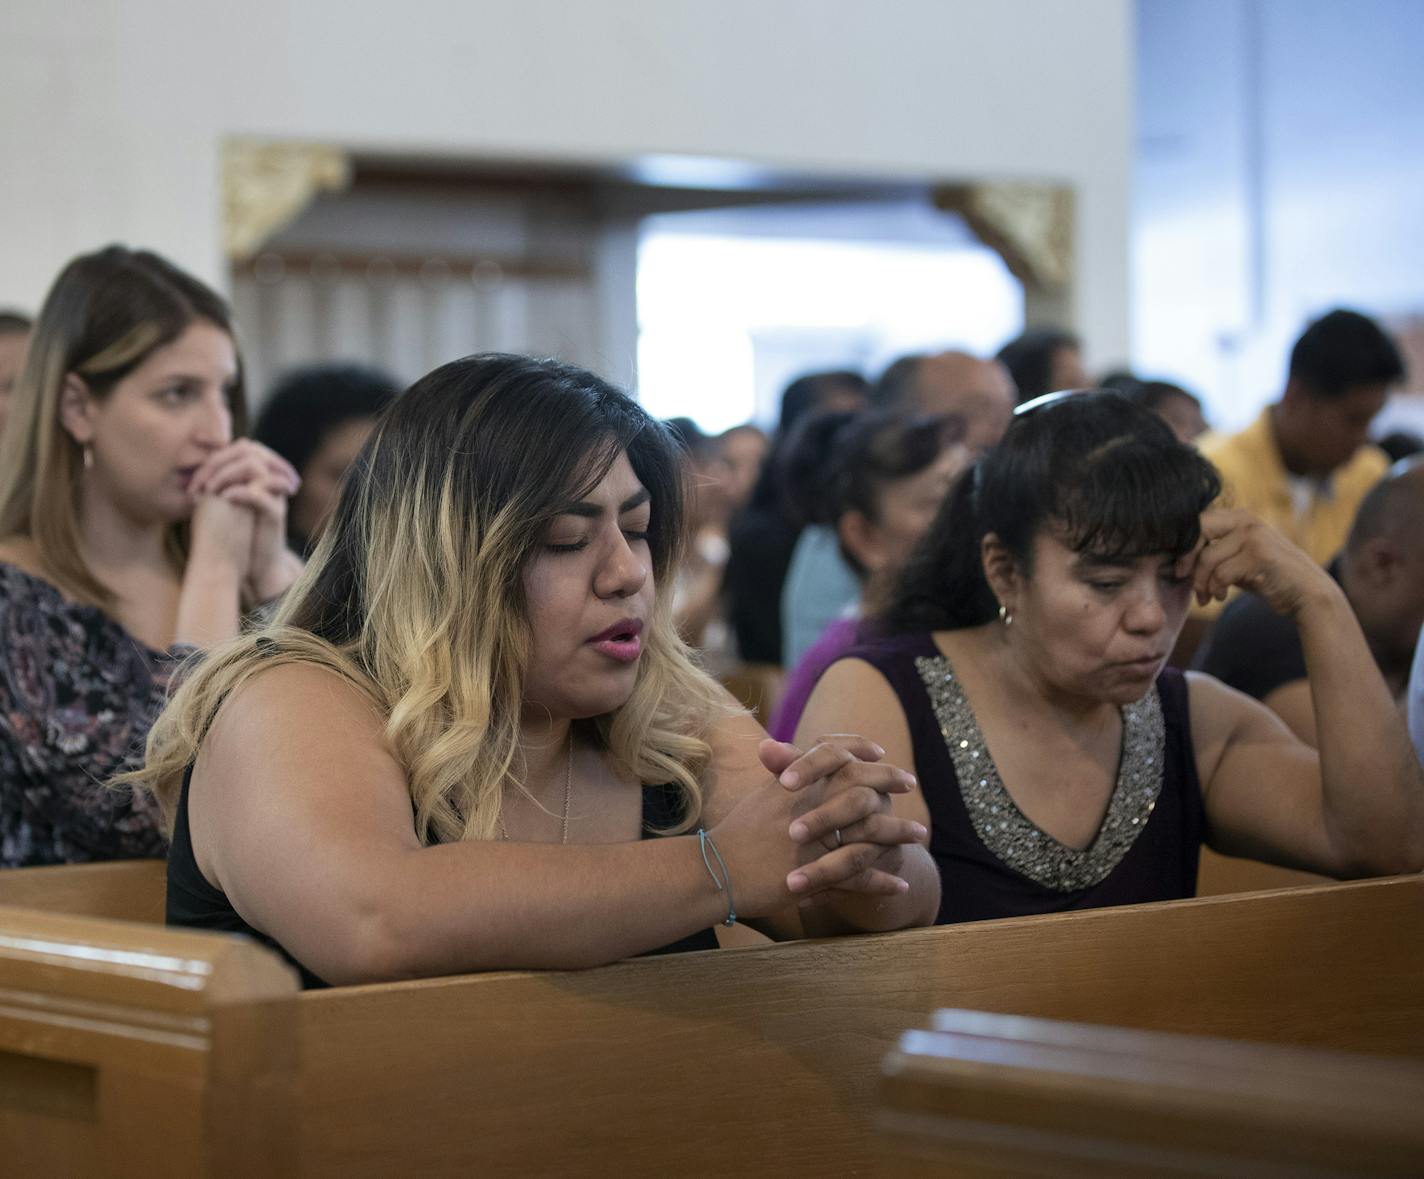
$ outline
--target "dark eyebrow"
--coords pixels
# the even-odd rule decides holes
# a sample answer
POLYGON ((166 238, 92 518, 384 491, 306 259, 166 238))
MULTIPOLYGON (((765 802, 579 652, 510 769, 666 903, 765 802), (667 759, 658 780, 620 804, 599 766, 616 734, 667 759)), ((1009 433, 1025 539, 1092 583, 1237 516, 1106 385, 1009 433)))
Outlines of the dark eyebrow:
POLYGON ((1131 566, 1134 562, 1131 557, 1115 557, 1111 555, 1087 552, 1077 554, 1073 563, 1074 568, 1081 569, 1124 568, 1131 566))
MULTIPOLYGON (((567 506, 561 510, 559 514, 595 519, 603 514, 603 508, 598 504, 582 501, 567 506)), ((618 506, 618 514, 623 515, 650 501, 650 494, 644 487, 638 490, 618 506)))

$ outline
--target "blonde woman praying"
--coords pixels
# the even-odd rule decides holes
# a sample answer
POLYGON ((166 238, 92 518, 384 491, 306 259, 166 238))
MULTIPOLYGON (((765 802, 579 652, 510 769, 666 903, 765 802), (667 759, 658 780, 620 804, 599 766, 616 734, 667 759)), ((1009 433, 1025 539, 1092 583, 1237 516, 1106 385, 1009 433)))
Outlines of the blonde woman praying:
POLYGON ((168 906, 170 923, 251 933, 293 960, 310 986, 493 969, 587 967, 660 949, 711 948, 713 924, 745 919, 777 938, 899 928, 933 920, 939 885, 920 824, 891 815, 890 796, 911 789, 910 775, 877 761, 879 749, 854 737, 819 742, 805 752, 772 742, 691 660, 671 621, 669 595, 682 533, 682 476, 669 434, 627 397, 588 372, 552 362, 485 354, 442 366, 399 397, 351 469, 329 528, 270 626, 217 650, 184 684, 152 731, 142 778, 155 790, 173 829, 168 906))

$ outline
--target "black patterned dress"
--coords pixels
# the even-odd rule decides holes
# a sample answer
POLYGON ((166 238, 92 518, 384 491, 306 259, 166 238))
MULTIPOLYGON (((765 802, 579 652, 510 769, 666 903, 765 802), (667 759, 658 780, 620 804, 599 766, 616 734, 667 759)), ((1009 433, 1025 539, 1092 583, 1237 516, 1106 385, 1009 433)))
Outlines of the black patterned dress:
POLYGON ((150 795, 106 788, 108 778, 141 765, 145 736, 164 703, 170 677, 193 648, 182 646, 163 653, 148 648, 98 608, 69 602, 49 583, 0 561, 0 868, 160 856, 166 852, 157 805, 150 795))

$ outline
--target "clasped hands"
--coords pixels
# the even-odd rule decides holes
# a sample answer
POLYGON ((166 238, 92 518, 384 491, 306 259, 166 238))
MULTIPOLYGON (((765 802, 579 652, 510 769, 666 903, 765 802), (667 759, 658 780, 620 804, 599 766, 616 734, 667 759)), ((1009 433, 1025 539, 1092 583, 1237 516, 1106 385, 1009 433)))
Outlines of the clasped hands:
POLYGON ((244 573, 245 590, 251 599, 262 602, 285 590, 300 568, 300 561, 286 548, 286 502, 299 488, 301 479, 290 463, 265 446, 248 439, 238 439, 214 451, 194 473, 187 490, 195 505, 194 532, 213 530, 219 538, 216 543, 244 573))
POLYGON ((905 845, 928 844, 929 832, 922 824, 892 814, 891 795, 910 793, 917 785, 914 775, 881 761, 885 751, 869 740, 853 734, 825 735, 803 754, 797 746, 768 739, 759 746, 759 759, 786 791, 799 794, 797 813, 787 831, 792 841, 800 847, 799 864, 786 878, 786 888, 807 907, 839 895, 894 896, 907 892, 910 884, 898 874, 905 845))

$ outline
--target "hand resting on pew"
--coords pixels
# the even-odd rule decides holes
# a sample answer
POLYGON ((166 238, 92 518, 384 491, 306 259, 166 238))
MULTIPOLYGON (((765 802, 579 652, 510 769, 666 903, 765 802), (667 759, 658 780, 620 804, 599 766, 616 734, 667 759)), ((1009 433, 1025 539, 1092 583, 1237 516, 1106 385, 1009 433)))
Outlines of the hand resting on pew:
POLYGON ((399 397, 352 468, 334 516, 305 573, 269 626, 216 651, 184 684, 154 727, 141 780, 156 791, 170 820, 169 921, 255 934, 290 957, 313 986, 493 969, 588 967, 659 949, 712 948, 711 925, 736 917, 780 938, 928 924, 938 904, 938 881, 922 824, 892 814, 889 796, 912 789, 914 780, 861 738, 838 736, 801 749, 777 744, 694 664, 673 628, 667 597, 680 534, 681 472, 665 431, 622 394, 580 369, 515 357, 477 356, 439 368, 399 397))
POLYGON ((1279 533, 1243 512, 1211 508, 1221 489, 1215 470, 1145 410, 1111 394, 1084 394, 1033 407, 1018 416, 1002 442, 958 483, 874 626, 877 636, 828 669, 809 700, 798 736, 853 725, 884 748, 887 760, 915 770, 920 789, 893 798, 895 812, 926 825, 942 879, 941 923, 1192 896, 1200 846, 1339 878, 1424 870, 1424 773, 1348 603, 1332 578, 1279 533), (1299 623, 1319 725, 1319 752, 1305 744, 1264 706, 1206 676, 1165 667, 1192 595, 1221 598, 1233 585, 1252 589, 1299 623))

